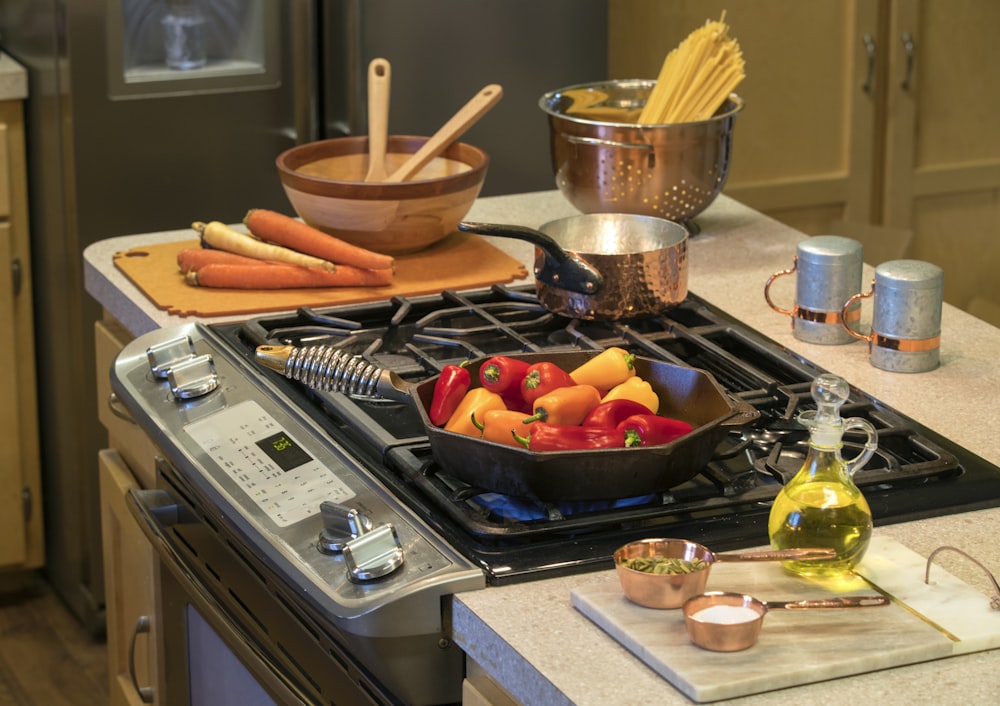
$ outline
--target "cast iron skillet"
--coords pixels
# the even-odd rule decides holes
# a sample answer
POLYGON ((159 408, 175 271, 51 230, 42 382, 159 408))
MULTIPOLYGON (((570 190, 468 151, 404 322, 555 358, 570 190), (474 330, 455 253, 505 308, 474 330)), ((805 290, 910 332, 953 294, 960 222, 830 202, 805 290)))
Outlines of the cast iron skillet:
MULTIPOLYGON (((606 500, 632 497, 670 489, 692 478, 701 471, 730 431, 742 427, 758 417, 760 413, 746 402, 729 397, 708 371, 637 357, 635 363, 637 375, 651 383, 661 399, 660 415, 684 420, 694 427, 692 432, 667 445, 624 449, 579 450, 558 452, 536 452, 486 441, 447 431, 431 424, 428 413, 436 377, 416 384, 413 397, 429 437, 433 456, 446 472, 478 488, 512 496, 548 501, 606 500)), ((569 352, 528 354, 512 356, 534 362, 550 360, 569 372, 596 353, 569 352)), ((482 359, 469 366, 471 377, 476 382, 482 359)))
MULTIPOLYGON (((650 383, 660 398, 659 414, 689 422, 694 430, 669 444, 651 447, 541 452, 495 443, 445 430, 431 423, 428 412, 439 375, 411 386, 390 370, 376 368, 358 356, 349 356, 325 346, 305 347, 261 345, 255 354, 259 363, 316 390, 346 392, 357 397, 381 398, 414 404, 426 430, 434 458, 447 473, 479 489, 522 498, 552 501, 609 500, 634 497, 669 489, 699 474, 726 435, 760 416, 753 406, 729 396, 709 372, 641 357, 634 358, 637 375, 650 383)), ((520 354, 512 356, 530 362, 551 361, 569 372, 601 351, 520 354)), ((488 357, 473 361, 468 368, 474 385, 478 385, 479 369, 488 357)))

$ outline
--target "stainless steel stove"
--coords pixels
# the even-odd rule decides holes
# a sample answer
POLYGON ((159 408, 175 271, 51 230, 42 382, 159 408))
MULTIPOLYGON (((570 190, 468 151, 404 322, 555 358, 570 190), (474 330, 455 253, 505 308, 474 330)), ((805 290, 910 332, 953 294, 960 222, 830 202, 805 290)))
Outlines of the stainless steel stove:
MULTIPOLYGON (((721 550, 766 544, 769 502, 802 463, 808 436, 794 417, 813 403, 808 388, 820 369, 691 296, 668 316, 612 324, 567 319, 548 313, 528 289, 497 286, 489 290, 393 300, 320 311, 307 310, 212 327, 190 324, 147 334, 121 352, 112 375, 114 390, 163 453, 160 496, 135 499, 135 512, 145 525, 156 524, 157 508, 181 506, 204 524, 175 522, 159 532, 176 538, 192 569, 224 597, 222 609, 304 703, 340 703, 348 686, 361 703, 445 703, 458 700, 463 661, 448 637, 448 597, 455 592, 611 567, 613 549, 635 538, 679 535, 721 550), (419 415, 406 403, 311 391, 259 366, 253 358, 257 344, 332 345, 415 383, 438 373, 446 364, 502 353, 560 351, 621 346, 643 356, 708 370, 730 394, 756 407, 761 417, 725 440, 698 477, 666 492, 594 502, 543 503, 498 495, 457 481, 434 463, 419 415), (203 568, 203 556, 233 555, 244 571, 229 578, 219 557, 203 568), (213 533, 222 549, 200 549, 188 525, 213 533), (274 644, 279 621, 297 622, 302 629, 274 644)), ((871 505, 877 525, 1000 505, 1000 470, 856 389, 842 413, 869 418, 879 432, 879 453, 855 478, 871 505)), ((846 438, 845 456, 862 441, 846 438)))

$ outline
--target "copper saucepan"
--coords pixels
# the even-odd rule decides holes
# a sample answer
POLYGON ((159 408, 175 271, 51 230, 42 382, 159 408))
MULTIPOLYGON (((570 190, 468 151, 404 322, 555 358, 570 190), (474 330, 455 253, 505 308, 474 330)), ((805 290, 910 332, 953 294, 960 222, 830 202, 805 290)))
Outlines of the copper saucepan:
POLYGON ((658 315, 681 303, 687 295, 687 257, 688 231, 683 225, 661 218, 632 214, 596 213, 567 217, 546 223, 537 230, 520 226, 465 222, 458 223, 459 230, 484 235, 525 240, 535 245, 534 273, 538 298, 551 312, 573 318, 614 320, 658 315))

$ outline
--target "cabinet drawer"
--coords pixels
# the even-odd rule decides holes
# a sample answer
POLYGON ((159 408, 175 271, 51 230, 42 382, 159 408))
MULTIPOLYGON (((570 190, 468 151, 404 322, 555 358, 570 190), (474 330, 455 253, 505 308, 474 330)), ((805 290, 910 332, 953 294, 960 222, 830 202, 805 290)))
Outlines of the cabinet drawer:
POLYGON ((139 426, 132 421, 117 414, 115 409, 124 411, 121 405, 112 408, 111 399, 110 370, 117 355, 133 336, 116 321, 107 319, 95 323, 96 366, 98 417, 108 432, 109 440, 132 470, 140 486, 151 489, 155 484, 155 447, 139 426))

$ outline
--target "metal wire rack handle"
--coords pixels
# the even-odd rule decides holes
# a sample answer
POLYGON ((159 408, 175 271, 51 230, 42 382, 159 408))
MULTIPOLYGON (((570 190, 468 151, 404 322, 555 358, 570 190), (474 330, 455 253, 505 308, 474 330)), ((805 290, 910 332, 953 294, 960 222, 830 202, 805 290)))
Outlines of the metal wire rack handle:
POLYGON ((990 597, 989 601, 991 609, 996 610, 1000 610, 1000 584, 986 566, 976 559, 965 552, 955 547, 945 545, 937 548, 928 556, 925 572, 925 584, 929 583, 929 575, 931 566, 935 556, 940 552, 944 550, 948 550, 956 552, 972 562, 982 569, 992 584, 995 594, 990 597))

